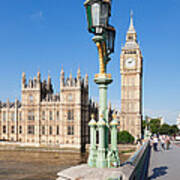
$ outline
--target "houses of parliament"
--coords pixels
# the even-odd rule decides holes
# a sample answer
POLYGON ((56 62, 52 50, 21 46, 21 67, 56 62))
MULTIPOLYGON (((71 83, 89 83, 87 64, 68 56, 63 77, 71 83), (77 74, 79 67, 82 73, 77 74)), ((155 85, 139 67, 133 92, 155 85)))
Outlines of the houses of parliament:
POLYGON ((27 82, 25 73, 22 74, 21 91, 21 97, 22 101, 20 103, 17 99, 14 103, 8 102, 0 104, 0 136, 1 140, 8 140, 14 142, 22 142, 23 144, 36 145, 56 145, 62 147, 71 147, 80 149, 87 144, 89 140, 88 135, 88 122, 90 118, 90 114, 93 113, 97 114, 97 109, 96 105, 89 100, 89 96, 88 75, 83 78, 81 76, 80 69, 78 70, 76 78, 73 78, 71 74, 68 78, 65 79, 65 74, 62 68, 60 79, 60 93, 56 94, 53 93, 51 78, 49 75, 47 80, 42 81, 40 72, 37 73, 37 76, 27 82))
MULTIPOLYGON (((62 68, 60 75, 60 93, 54 95, 51 79, 49 75, 47 80, 42 81, 40 72, 37 73, 37 76, 32 79, 27 80, 25 73, 22 74, 21 91, 21 102, 17 100, 13 103, 8 101, 5 103, 0 102, 0 139, 3 140, 16 142, 20 142, 24 144, 37 145, 57 145, 61 147, 83 148, 89 141, 89 132, 88 123, 93 112, 98 118, 98 106, 89 99, 89 91, 88 74, 82 79, 80 70, 78 68, 77 77, 73 78, 71 74, 68 78, 65 78, 65 74, 62 68)), ((142 94, 143 60, 140 48, 138 44, 137 37, 133 22, 133 17, 131 16, 130 21, 130 25, 126 35, 126 41, 125 45, 122 49, 120 60, 121 88, 121 108, 119 116, 119 130, 128 130, 134 137, 139 138, 141 137, 142 116, 142 94)), ((113 110, 109 109, 109 113, 113 110)))

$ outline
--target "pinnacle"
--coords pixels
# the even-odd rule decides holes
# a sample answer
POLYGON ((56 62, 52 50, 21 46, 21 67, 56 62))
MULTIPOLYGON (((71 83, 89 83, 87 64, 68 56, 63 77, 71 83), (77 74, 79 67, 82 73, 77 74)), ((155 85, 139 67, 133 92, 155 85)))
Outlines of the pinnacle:
POLYGON ((133 19, 133 11, 131 9, 130 18, 130 24, 129 28, 128 33, 136 33, 134 26, 133 19))
POLYGON ((81 74, 80 68, 79 66, 77 73, 80 74, 81 74))

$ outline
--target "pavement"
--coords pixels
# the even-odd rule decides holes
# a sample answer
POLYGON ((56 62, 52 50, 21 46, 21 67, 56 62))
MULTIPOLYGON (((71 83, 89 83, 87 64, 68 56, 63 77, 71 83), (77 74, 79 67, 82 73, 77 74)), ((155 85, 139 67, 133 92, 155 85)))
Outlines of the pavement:
POLYGON ((166 151, 161 150, 160 147, 158 147, 159 151, 158 152, 154 152, 152 148, 151 154, 149 171, 149 175, 148 179, 151 180, 155 180, 153 179, 160 180, 180 180, 180 144, 174 144, 172 145, 171 145, 169 150, 164 150, 166 151))

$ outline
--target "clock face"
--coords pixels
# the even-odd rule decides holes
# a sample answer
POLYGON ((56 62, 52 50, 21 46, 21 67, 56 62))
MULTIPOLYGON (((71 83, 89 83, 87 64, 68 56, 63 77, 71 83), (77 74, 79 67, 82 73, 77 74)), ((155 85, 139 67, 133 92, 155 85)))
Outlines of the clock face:
POLYGON ((135 67, 136 61, 134 58, 129 58, 125 60, 125 67, 130 69, 135 67))

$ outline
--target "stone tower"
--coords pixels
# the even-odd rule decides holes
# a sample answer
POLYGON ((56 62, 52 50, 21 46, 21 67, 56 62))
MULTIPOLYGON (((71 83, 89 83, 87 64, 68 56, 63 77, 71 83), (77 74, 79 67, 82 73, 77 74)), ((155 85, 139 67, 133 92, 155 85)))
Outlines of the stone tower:
POLYGON ((126 36, 126 41, 125 45, 122 49, 120 60, 121 85, 121 104, 120 125, 120 129, 122 130, 126 130, 132 134, 135 138, 137 138, 141 137, 142 114, 142 77, 143 63, 143 59, 140 48, 137 41, 137 34, 134 27, 133 22, 133 16, 131 13, 130 24, 129 29, 126 36))
POLYGON ((69 134, 68 136, 64 136, 63 141, 64 144, 77 144, 79 149, 80 148, 84 149, 85 145, 88 141, 88 127, 89 115, 88 111, 89 103, 89 93, 88 78, 87 74, 84 79, 81 76, 80 67, 77 72, 77 77, 75 78, 72 77, 72 73, 68 78, 64 79, 65 75, 63 69, 61 70, 60 87, 61 95, 60 93, 61 105, 62 110, 61 117, 63 119, 67 119, 67 121, 64 121, 61 127, 61 132, 65 134, 67 131, 69 134))

